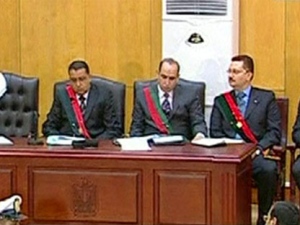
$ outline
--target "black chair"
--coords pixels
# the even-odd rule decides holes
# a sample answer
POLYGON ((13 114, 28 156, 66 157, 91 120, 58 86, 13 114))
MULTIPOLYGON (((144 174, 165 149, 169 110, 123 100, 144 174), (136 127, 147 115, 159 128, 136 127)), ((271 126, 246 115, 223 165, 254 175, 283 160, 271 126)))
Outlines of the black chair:
MULTIPOLYGON (((113 103, 116 114, 117 121, 121 124, 121 128, 124 135, 125 127, 125 104, 126 90, 126 86, 124 83, 116 81, 103 77, 100 75, 92 75, 92 82, 101 87, 101 86, 105 86, 110 89, 113 95, 113 103)), ((65 85, 65 84, 70 81, 68 80, 56 83, 56 87, 57 89, 57 85, 65 85)), ((54 96, 56 92, 56 90, 55 89, 54 92, 54 96)))
MULTIPOLYGON (((204 115, 205 105, 205 90, 206 86, 204 82, 199 82, 191 81, 180 78, 178 82, 178 85, 180 85, 184 86, 187 90, 196 89, 199 94, 199 99, 201 104, 202 112, 204 115)), ((134 102, 138 91, 139 90, 156 82, 157 82, 157 79, 152 79, 150 80, 145 80, 135 81, 134 84, 134 102)))
MULTIPOLYGON (((300 146, 297 146, 293 144, 287 146, 287 150, 290 151, 290 201, 295 202, 296 202, 296 189, 298 189, 296 185, 296 182, 293 176, 292 171, 294 163, 296 159, 296 152, 299 148, 300 150, 300 146)), ((299 198, 298 205, 300 202, 300 196, 299 194, 299 198)))
POLYGON ((12 73, 6 72, 2 72, 5 78, 7 85, 7 90, 4 95, 0 99, 0 134, 9 137, 21 137, 36 136, 38 132, 38 108, 39 86, 39 78, 35 77, 25 77, 12 73))
POLYGON ((276 101, 279 107, 281 116, 281 141, 280 145, 276 146, 275 146, 271 149, 273 154, 278 157, 277 165, 279 173, 279 180, 277 188, 277 193, 275 198, 277 201, 286 199, 285 198, 285 184, 286 162, 286 150, 288 149, 287 142, 288 123, 289 105, 289 99, 285 97, 277 97, 276 101))
POLYGON ((125 129, 125 106, 126 90, 126 86, 124 83, 116 81, 103 77, 99 75, 93 75, 92 77, 92 81, 101 85, 105 85, 107 87, 112 91, 113 95, 114 104, 116 115, 117 118, 121 125, 121 128, 124 135, 125 129))
MULTIPOLYGON (((285 200, 285 184, 286 162, 286 151, 288 148, 287 143, 288 121, 288 119, 289 99, 285 97, 277 97, 276 101, 279 107, 281 116, 281 140, 280 145, 276 145, 271 148, 270 151, 270 157, 276 160, 276 162, 278 170, 278 181, 276 189, 275 201, 281 201, 285 200)), ((254 180, 252 180, 253 186, 256 189, 256 185, 254 180)))

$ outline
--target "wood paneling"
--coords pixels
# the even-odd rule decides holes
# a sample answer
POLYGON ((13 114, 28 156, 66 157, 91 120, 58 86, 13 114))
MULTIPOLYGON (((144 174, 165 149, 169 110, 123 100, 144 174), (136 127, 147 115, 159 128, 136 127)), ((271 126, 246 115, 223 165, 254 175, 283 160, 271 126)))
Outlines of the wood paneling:
POLYGON ((49 109, 52 102, 53 85, 55 81, 61 80, 67 78, 67 69, 68 65, 73 58, 85 58, 85 39, 84 0, 54 0, 25 0, 21 2, 21 14, 20 18, 21 24, 21 32, 20 36, 21 48, 21 72, 24 74, 30 74, 40 77, 40 106, 41 122, 45 120, 45 116, 49 109))
POLYGON ((285 89, 285 60, 284 56, 285 48, 285 36, 284 32, 285 26, 285 1, 263 0, 242 0, 240 3, 240 52, 249 54, 254 58, 255 64, 254 84, 260 86, 274 90, 281 91, 285 89))
POLYGON ((0 0, 0 33, 1 31, 0 40, 0 47, 1 51, 0 56, 0 71, 4 70, 16 72, 20 72, 20 41, 19 43, 20 37, 20 23, 19 0, 0 0))
POLYGON ((102 74, 112 79, 124 82, 127 86, 126 123, 127 129, 131 120, 132 102, 132 85, 134 80, 152 77, 161 57, 161 26, 161 0, 145 0, 141 1, 131 0, 125 1, 119 0, 11 0, 0 0, 0 28, 1 32, 0 43, 1 50, 0 61, 0 69, 21 73, 27 76, 38 76, 40 80, 40 127, 50 108, 52 101, 54 82, 67 78, 67 67, 73 59, 82 58, 87 60, 91 67, 91 73, 102 74))
POLYGON ((204 171, 168 171, 155 171, 155 204, 156 212, 155 212, 157 220, 156 224, 211 224, 211 201, 212 201, 210 193, 211 187, 211 173, 204 171), (178 208, 179 204, 182 208, 178 208))
POLYGON ((0 169, 0 178, 1 182, 0 189, 0 196, 9 196, 10 194, 15 192, 16 188, 16 167, 12 166, 1 166, 0 169))
POLYGON ((297 113, 298 102, 300 97, 300 91, 299 93, 300 87, 300 43, 299 39, 300 35, 300 28, 299 24, 300 18, 300 1, 286 1, 286 27, 285 31, 286 43, 286 65, 285 69, 286 79, 286 90, 287 95, 290 99, 290 113, 289 120, 290 118, 289 129, 291 133, 292 127, 294 123, 297 113))
POLYGON ((106 74, 116 79, 121 80, 131 86, 135 79, 145 76, 149 76, 150 70, 150 23, 151 19, 150 14, 151 12, 150 1, 144 1, 128 0, 125 5, 118 0, 88 0, 86 6, 86 48, 87 58, 95 72, 102 74, 106 74))
POLYGON ((161 54, 161 26, 160 10, 158 3, 160 1, 143 1, 129 0, 125 2, 118 0, 86 0, 86 21, 85 25, 86 31, 86 57, 90 64, 92 71, 99 74, 103 74, 107 77, 124 82, 127 86, 126 125, 128 128, 131 121, 132 101, 132 87, 134 80, 150 78, 154 73, 153 66, 153 61, 158 64, 161 54))
POLYGON ((34 214, 34 220, 44 221, 46 220, 55 223, 62 221, 66 222, 71 220, 77 222, 87 221, 91 222, 100 221, 110 223, 125 223, 137 224, 141 218, 142 213, 141 206, 141 173, 138 171, 122 169, 93 169, 93 170, 78 168, 58 168, 33 168, 30 171, 30 177, 32 177, 30 189, 34 200, 32 206, 34 214), (47 210, 44 210, 44 204, 47 204, 47 210))
MULTIPOLYGON (((286 58, 285 65, 286 94, 290 98, 289 105, 289 141, 292 142, 291 138, 292 128, 296 118, 297 114, 298 104, 300 97, 300 91, 299 93, 300 85, 300 43, 299 39, 300 35, 300 28, 299 24, 300 18, 300 1, 286 1, 286 15, 285 19, 286 21, 285 34, 286 44, 285 49, 286 51, 285 56, 286 58)), ((287 163, 287 180, 289 180, 290 166, 289 161, 290 154, 288 154, 287 163)))
MULTIPOLYGON (((247 182, 251 172, 251 155, 255 149, 255 144, 228 145, 209 150, 205 148, 188 144, 180 146, 153 147, 151 152, 140 151, 132 152, 122 151, 109 140, 103 140, 98 148, 76 150, 65 146, 28 146, 26 139, 16 139, 13 146, 2 146, 0 150, 1 168, 15 168, 14 179, 18 182, 15 191, 23 197, 22 212, 28 216, 26 223, 39 225, 56 224, 72 225, 77 224, 112 224, 116 225, 125 224, 155 225, 162 224, 219 225, 250 224, 251 218, 251 208, 250 203, 251 187, 247 182)), ((6 196, 0 195, 0 199, 6 196)))

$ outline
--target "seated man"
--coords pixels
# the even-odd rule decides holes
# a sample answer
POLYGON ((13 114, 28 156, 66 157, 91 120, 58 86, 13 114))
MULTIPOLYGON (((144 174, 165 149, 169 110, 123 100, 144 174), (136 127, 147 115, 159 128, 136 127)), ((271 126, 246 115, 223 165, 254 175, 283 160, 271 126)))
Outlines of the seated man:
MULTIPOLYGON (((298 111, 296 120, 294 124, 292 134, 292 138, 296 146, 300 146, 300 100, 298 106, 298 111)), ((300 189, 300 154, 297 158, 297 159, 294 164, 292 169, 292 173, 296 182, 298 189, 300 189)))
POLYGON ((17 195, 14 195, 6 199, 0 201, 0 225, 19 225, 20 221, 25 219, 28 217, 21 213, 21 207, 22 200, 21 196, 17 195))
POLYGON ((293 203, 292 202, 284 201, 277 201, 279 202, 275 202, 269 211, 268 215, 265 217, 266 225, 298 225, 300 224, 300 220, 299 207, 293 203))
POLYGON ((197 92, 192 90, 186 89, 178 83, 180 66, 174 59, 166 58, 160 62, 157 74, 157 82, 138 91, 136 97, 132 117, 132 121, 130 129, 130 136, 143 136, 153 134, 172 134, 183 135, 188 139, 205 137, 207 130, 201 108, 201 106, 197 92))
POLYGON ((111 91, 107 87, 97 85, 92 82, 88 66, 86 62, 78 60, 79 61, 73 61, 69 66, 68 71, 70 80, 68 83, 56 84, 55 97, 50 111, 47 116, 47 120, 44 122, 42 131, 45 136, 56 135, 83 136, 88 139, 112 139, 121 136, 121 126, 117 120, 114 108, 113 107, 113 99, 111 91))
POLYGON ((253 161, 253 176, 258 188, 258 198, 259 212, 257 224, 260 225, 264 224, 263 216, 267 214, 276 193, 277 176, 277 166, 275 161, 271 160, 266 157, 269 153, 268 149, 273 146, 280 143, 281 135, 281 120, 279 108, 276 102, 274 92, 254 87, 251 84, 254 72, 254 66, 253 59, 246 55, 239 55, 232 58, 232 61, 228 71, 229 75, 229 83, 233 90, 216 97, 214 103, 211 115, 210 126, 210 136, 214 138, 219 138, 224 137, 231 138, 242 139, 246 142, 252 142, 256 144, 257 149, 253 161))

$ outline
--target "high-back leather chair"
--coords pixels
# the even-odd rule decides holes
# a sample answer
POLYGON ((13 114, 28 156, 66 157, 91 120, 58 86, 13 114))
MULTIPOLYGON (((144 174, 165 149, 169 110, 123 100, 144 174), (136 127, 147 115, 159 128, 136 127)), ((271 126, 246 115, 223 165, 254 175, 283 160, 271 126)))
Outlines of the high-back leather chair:
POLYGON ((281 118, 281 142, 279 146, 274 146, 272 150, 275 156, 277 156, 279 160, 278 159, 277 163, 279 174, 279 180, 277 188, 276 200, 284 200, 285 198, 285 182, 286 162, 287 138, 288 128, 288 124, 289 104, 289 99, 286 97, 278 97, 276 100, 280 110, 281 118))
MULTIPOLYGON (((281 117, 281 140, 280 145, 276 145, 271 148, 270 151, 270 157, 276 160, 277 165, 278 169, 278 181, 276 189, 276 195, 274 200, 277 201, 284 200, 285 198, 285 183, 286 161, 287 140, 288 124, 288 119, 289 103, 289 99, 285 97, 279 97, 275 99, 277 103, 280 111, 281 117)), ((256 188, 255 180, 251 180, 253 181, 253 187, 256 188)))
POLYGON ((99 75, 93 75, 92 78, 92 82, 98 83, 99 85, 103 85, 109 88, 112 92, 113 96, 114 104, 113 103, 115 110, 117 119, 121 125, 122 131, 124 135, 125 129, 125 106, 126 90, 126 86, 124 83, 116 81, 103 77, 99 75))
MULTIPOLYGON (((94 83, 99 86, 104 86, 108 88, 111 90, 113 97, 113 105, 116 113, 116 117, 118 121, 121 125, 122 132, 124 135, 125 125, 125 104, 126 90, 126 86, 124 83, 112 80, 101 75, 92 75, 92 83, 94 83)), ((56 88, 58 88, 57 84, 58 85, 65 85, 70 80, 66 80, 66 81, 59 82, 56 84, 56 88)), ((54 95, 56 91, 57 90, 54 90, 54 95)))
POLYGON ((38 125, 38 107, 39 85, 39 78, 35 77, 25 77, 12 73, 6 72, 2 72, 5 78, 7 85, 7 90, 4 95, 0 99, 0 134, 9 137, 27 137, 30 135, 34 136, 37 135, 38 125))
MULTIPOLYGON (((204 82, 198 82, 186 80, 182 78, 180 78, 178 82, 178 85, 183 85, 187 90, 196 89, 199 94, 199 98, 202 110, 203 115, 204 114, 205 104, 205 90, 206 86, 204 82)), ((144 87, 149 86, 149 85, 154 83, 157 82, 157 79, 153 79, 149 80, 143 80, 135 81, 134 84, 134 102, 137 94, 137 91, 144 87)))

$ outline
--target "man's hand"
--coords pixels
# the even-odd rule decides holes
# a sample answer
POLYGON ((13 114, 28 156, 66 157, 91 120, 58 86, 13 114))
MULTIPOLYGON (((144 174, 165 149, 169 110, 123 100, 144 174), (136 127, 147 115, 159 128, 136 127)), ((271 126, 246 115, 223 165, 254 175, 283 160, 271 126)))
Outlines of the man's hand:
POLYGON ((200 133, 197 133, 193 139, 193 141, 198 140, 199 140, 205 137, 205 135, 199 132, 200 133))
POLYGON ((263 151, 259 150, 261 149, 256 149, 256 150, 251 156, 252 160, 253 159, 257 156, 261 154, 262 154, 263 151))
POLYGON ((256 150, 251 156, 252 160, 253 159, 257 156, 261 154, 262 154, 264 158, 278 161, 279 159, 280 161, 280 157, 270 154, 270 149, 263 150, 257 149, 256 150))

